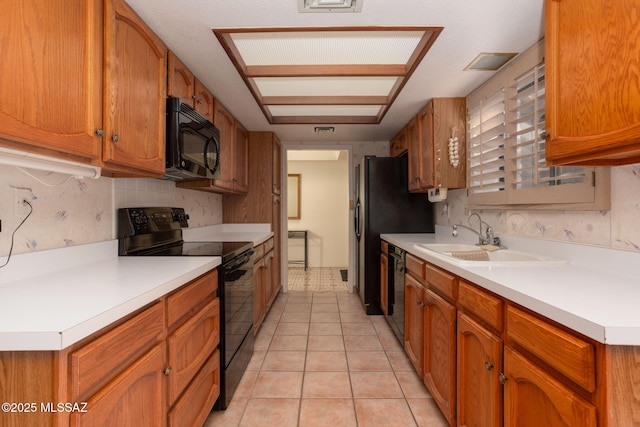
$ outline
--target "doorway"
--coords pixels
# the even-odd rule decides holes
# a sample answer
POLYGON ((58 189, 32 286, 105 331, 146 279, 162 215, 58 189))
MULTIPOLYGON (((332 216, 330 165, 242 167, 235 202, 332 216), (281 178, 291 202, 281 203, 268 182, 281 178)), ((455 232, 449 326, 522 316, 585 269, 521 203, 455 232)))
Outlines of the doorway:
POLYGON ((283 254, 287 290, 309 290, 318 292, 329 291, 351 291, 353 284, 349 266, 353 265, 351 253, 353 228, 350 197, 352 193, 351 153, 348 146, 315 148, 301 147, 285 147, 285 178, 286 186, 283 190, 284 231, 283 254))

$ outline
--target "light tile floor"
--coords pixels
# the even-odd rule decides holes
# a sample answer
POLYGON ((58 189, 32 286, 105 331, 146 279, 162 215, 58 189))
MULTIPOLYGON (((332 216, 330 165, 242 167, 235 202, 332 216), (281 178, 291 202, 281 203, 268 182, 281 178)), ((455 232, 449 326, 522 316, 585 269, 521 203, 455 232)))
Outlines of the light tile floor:
POLYGON ((292 291, 278 296, 256 337, 254 355, 227 410, 222 412, 213 412, 205 423, 205 427, 252 426, 304 427, 379 426, 391 427, 426 426, 447 426, 446 422, 408 360, 401 346, 382 316, 366 316, 357 295, 344 292, 292 291))
POLYGON ((320 292, 329 291, 340 292, 349 290, 347 282, 343 280, 340 272, 341 268, 333 267, 310 267, 306 270, 302 267, 288 267, 288 289, 291 291, 313 291, 320 292))

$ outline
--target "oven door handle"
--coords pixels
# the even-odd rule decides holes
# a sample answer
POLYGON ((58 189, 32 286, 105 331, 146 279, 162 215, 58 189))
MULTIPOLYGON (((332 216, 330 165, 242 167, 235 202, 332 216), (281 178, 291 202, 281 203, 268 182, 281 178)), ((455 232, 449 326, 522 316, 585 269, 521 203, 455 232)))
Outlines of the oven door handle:
POLYGON ((396 259, 400 261, 403 261, 403 257, 399 254, 397 254, 394 252, 389 252, 389 257, 395 258, 396 259))
POLYGON ((243 265, 249 262, 251 258, 256 252, 252 249, 241 254, 224 265, 223 267, 225 271, 230 271, 234 270, 243 265))

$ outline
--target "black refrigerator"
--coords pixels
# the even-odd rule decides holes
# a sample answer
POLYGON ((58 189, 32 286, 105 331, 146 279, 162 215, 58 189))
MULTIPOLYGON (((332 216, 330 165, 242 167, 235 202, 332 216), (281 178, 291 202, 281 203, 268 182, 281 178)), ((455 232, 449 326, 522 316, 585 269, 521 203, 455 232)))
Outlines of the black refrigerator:
POLYGON ((356 260, 357 264, 357 289, 367 314, 382 314, 380 303, 380 266, 381 244, 380 234, 391 233, 431 233, 435 232, 433 206, 425 194, 408 192, 408 160, 406 155, 399 157, 385 157, 365 156, 360 164, 356 166, 356 203, 354 217, 355 232, 358 243, 356 260))

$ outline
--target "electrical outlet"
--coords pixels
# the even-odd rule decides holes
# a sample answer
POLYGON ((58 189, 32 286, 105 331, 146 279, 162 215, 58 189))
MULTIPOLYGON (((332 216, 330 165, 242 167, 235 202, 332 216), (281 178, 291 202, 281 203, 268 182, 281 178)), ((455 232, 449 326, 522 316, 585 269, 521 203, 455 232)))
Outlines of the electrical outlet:
POLYGON ((32 200, 32 193, 27 189, 15 188, 14 191, 15 196, 14 201, 15 215, 20 217, 25 216, 30 213, 31 209, 26 203, 23 203, 23 199, 28 201, 32 200))

